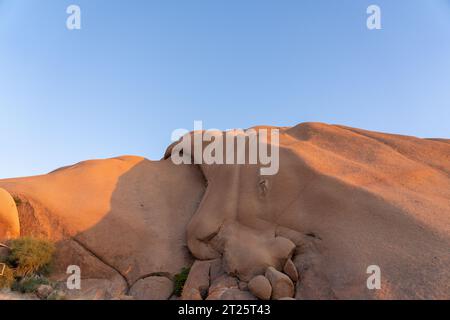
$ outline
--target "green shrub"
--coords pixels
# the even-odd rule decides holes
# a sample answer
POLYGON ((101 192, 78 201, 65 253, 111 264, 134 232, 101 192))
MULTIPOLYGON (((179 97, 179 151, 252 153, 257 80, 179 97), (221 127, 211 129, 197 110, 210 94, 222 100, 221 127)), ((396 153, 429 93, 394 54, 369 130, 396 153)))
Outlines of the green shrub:
POLYGON ((29 276, 15 282, 12 289, 15 291, 18 291, 22 293, 34 293, 40 285, 51 285, 50 281, 44 277, 38 276, 29 276))
POLYGON ((0 289, 8 288, 9 289, 11 288, 15 280, 14 273, 14 272, 10 267, 5 264, 0 264, 0 289))
POLYGON ((25 277, 30 275, 48 272, 55 248, 53 243, 45 240, 36 239, 28 237, 24 237, 10 241, 9 245, 11 249, 11 252, 8 258, 8 262, 11 267, 15 268, 15 277, 25 277))
POLYGON ((188 277, 190 270, 190 268, 183 268, 180 273, 175 275, 174 278, 174 294, 178 296, 181 296, 184 285, 188 277))

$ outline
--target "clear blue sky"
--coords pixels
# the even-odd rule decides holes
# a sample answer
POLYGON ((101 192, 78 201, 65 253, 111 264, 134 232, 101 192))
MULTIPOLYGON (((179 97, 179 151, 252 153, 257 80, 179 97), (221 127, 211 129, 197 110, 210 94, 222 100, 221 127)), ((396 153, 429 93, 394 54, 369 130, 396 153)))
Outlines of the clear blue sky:
POLYGON ((259 124, 288 125, 309 121, 343 124, 367 129, 427 137, 450 137, 450 0, 444 0, 321 0, 188 0, 112 1, 100 0, 0 0, 0 178, 39 174, 86 159, 132 154, 159 160, 170 141, 171 132, 178 128, 192 129, 194 120, 202 120, 206 128, 244 128, 259 124), (366 27, 366 7, 377 3, 382 9, 382 31, 369 31, 366 27), (71 4, 80 5, 82 12, 82 31, 66 30, 66 7, 71 4))

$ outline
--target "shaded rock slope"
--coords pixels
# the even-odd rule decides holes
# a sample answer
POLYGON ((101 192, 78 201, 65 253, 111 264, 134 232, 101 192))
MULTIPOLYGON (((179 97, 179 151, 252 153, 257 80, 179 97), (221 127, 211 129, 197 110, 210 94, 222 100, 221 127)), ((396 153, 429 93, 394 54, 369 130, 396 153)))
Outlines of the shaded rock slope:
POLYGON ((343 299, 450 299, 450 140, 422 139, 317 123, 305 123, 293 127, 275 128, 280 130, 280 168, 277 175, 261 177, 258 165, 174 165, 170 159, 171 146, 162 161, 155 161, 129 156, 105 160, 88 161, 60 169, 46 175, 0 181, 0 239, 29 235, 48 238, 57 243, 56 271, 53 278, 64 282, 67 265, 80 265, 84 284, 82 292, 70 294, 89 298, 108 299, 131 294, 140 299, 165 299, 170 297, 173 278, 183 267, 192 266, 181 298, 190 299, 343 299), (381 290, 369 290, 366 284, 370 264, 381 268, 381 290))

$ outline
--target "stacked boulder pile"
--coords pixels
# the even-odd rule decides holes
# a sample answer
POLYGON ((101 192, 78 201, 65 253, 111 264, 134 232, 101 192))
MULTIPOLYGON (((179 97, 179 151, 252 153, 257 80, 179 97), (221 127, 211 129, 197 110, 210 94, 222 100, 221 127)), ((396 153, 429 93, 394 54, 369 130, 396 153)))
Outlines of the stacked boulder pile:
POLYGON ((181 299, 184 300, 254 300, 258 299, 263 300, 284 300, 293 299, 295 292, 295 286, 299 279, 299 275, 296 267, 290 258, 286 262, 282 270, 280 271, 271 266, 267 268, 264 275, 256 275, 249 281, 240 280, 238 277, 228 274, 224 271, 222 259, 219 258, 214 260, 204 261, 198 260, 194 262, 182 292, 181 299))

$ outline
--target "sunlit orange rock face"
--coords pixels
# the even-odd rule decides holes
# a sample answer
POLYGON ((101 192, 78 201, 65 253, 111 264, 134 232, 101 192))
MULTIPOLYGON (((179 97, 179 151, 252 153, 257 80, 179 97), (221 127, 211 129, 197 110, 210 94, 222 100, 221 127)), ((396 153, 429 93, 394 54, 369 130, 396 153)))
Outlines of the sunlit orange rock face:
POLYGON ((56 279, 64 279, 66 265, 80 265, 84 279, 103 279, 94 286, 107 288, 109 296, 128 293, 136 283, 150 277, 165 277, 171 279, 182 267, 191 265, 194 260, 219 260, 221 272, 245 284, 257 275, 264 275, 270 266, 281 272, 287 261, 292 260, 300 276, 295 285, 295 299, 450 299, 450 155, 450 140, 434 140, 378 133, 351 128, 314 123, 305 123, 294 127, 270 128, 279 130, 279 171, 276 175, 262 176, 259 165, 191 164, 176 165, 171 161, 170 148, 162 161, 152 161, 132 156, 83 162, 42 176, 17 179, 0 180, 0 186, 17 199, 18 212, 3 209, 11 195, 0 196, 0 238, 30 235, 49 238, 58 243, 56 279), (381 290, 367 289, 367 267, 378 265, 381 271, 381 290))
POLYGON ((5 190, 0 188, 0 234, 3 239, 9 239, 17 237, 20 235, 20 227, 17 208, 14 200, 12 196, 5 190))

